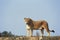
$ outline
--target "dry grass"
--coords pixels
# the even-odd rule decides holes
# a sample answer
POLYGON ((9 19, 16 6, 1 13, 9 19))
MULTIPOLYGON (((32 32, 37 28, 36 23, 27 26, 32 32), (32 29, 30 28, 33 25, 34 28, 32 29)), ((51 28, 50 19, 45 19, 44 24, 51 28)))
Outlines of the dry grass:
MULTIPOLYGON (((23 36, 25 37, 21 36, 23 37, 0 37, 0 40, 40 40, 40 37, 36 36, 30 37, 23 36)), ((44 36, 42 40, 60 40, 60 36, 52 36, 50 37, 44 36)))

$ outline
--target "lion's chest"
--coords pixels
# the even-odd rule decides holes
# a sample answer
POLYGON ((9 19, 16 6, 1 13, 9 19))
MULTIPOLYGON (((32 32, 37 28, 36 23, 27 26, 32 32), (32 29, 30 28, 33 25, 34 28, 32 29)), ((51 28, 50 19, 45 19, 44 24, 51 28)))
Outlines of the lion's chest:
POLYGON ((30 29, 30 26, 28 25, 26 25, 26 29, 30 29))

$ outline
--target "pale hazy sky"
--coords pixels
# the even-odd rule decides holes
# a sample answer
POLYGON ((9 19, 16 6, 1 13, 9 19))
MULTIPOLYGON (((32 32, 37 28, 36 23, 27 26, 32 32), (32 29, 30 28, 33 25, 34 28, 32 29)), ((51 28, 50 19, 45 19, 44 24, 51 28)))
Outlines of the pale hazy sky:
MULTIPOLYGON (((57 32, 53 33, 50 34, 55 36, 56 35, 60 35, 60 29, 59 31, 60 27, 60 0, 0 0, 0 32, 7 31, 11 31, 13 34, 18 35, 26 35, 26 30, 24 21, 24 17, 29 17, 33 19, 34 20, 46 20, 47 21, 49 25, 49 29, 53 29, 57 32)), ((35 35, 35 32, 34 33, 35 35)), ((46 34, 46 33, 45 32, 45 34, 46 34)))

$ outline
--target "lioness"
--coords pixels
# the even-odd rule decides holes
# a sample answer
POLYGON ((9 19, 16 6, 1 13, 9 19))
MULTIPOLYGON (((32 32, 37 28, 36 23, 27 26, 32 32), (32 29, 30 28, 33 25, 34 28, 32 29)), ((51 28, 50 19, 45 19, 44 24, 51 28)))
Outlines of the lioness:
POLYGON ((48 24, 47 21, 43 20, 37 21, 35 21, 30 18, 24 18, 25 23, 26 23, 27 34, 27 36, 29 32, 30 34, 28 35, 32 36, 33 32, 33 30, 41 30, 42 35, 42 37, 44 33, 44 29, 47 31, 48 35, 49 36, 50 36, 50 32, 56 32, 53 30, 49 30, 48 24))

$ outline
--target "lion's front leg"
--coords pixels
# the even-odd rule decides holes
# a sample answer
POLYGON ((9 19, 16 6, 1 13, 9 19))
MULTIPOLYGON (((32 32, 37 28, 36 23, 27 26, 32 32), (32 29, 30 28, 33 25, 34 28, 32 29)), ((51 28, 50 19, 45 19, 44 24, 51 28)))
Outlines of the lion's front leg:
POLYGON ((30 28, 27 24, 26 26, 27 32, 26 31, 28 37, 29 35, 30 37, 30 28))
POLYGON ((27 36, 32 36, 33 34, 33 30, 29 29, 27 29, 27 36))
POLYGON ((28 37, 29 35, 29 30, 27 28, 26 33, 28 37))
POLYGON ((33 36, 33 30, 30 30, 30 36, 33 36))
POLYGON ((27 36, 32 36, 33 32, 33 29, 30 28, 30 26, 26 25, 27 32, 27 36))

